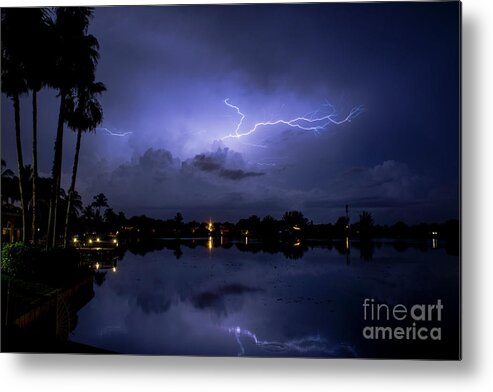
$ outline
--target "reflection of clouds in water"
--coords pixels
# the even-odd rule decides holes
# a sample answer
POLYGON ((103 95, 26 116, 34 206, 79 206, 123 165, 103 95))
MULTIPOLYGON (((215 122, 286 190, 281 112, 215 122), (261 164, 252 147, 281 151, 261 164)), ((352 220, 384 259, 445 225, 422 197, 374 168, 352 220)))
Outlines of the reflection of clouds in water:
MULTIPOLYGON (((261 291, 260 289, 249 287, 239 283, 234 283, 230 284, 224 285, 213 290, 204 291, 192 297, 191 301, 194 307, 202 310, 211 308, 219 316, 226 316, 228 312, 227 311, 225 300, 233 296, 240 296, 247 293, 251 293, 261 291)), ((240 307, 242 302, 239 303, 240 307)))
POLYGON ((279 254, 241 252, 234 246, 229 249, 215 249, 211 258, 205 248, 182 248, 184 253, 179 263, 170 251, 148 253, 143 257, 127 252, 119 267, 118 274, 109 274, 101 286, 95 285, 95 298, 79 312, 79 322, 72 336, 73 340, 118 352, 148 354, 191 355, 219 355, 336 357, 375 356, 374 352, 361 345, 361 299, 370 296, 382 303, 404 302, 419 298, 424 302, 430 295, 447 292, 457 280, 457 268, 450 268, 451 259, 442 251, 434 254, 410 248, 403 253, 399 253, 391 246, 376 248, 371 264, 358 259, 350 264, 333 248, 310 248, 301 260, 294 262, 279 254), (230 328, 240 326, 240 332, 230 328))
POLYGON ((249 338, 255 343, 255 345, 263 350, 276 354, 284 353, 285 354, 313 354, 321 356, 346 357, 358 357, 353 346, 340 343, 336 345, 330 344, 326 339, 319 336, 308 336, 283 342, 260 340, 257 338, 256 334, 239 326, 236 326, 225 329, 230 333, 234 334, 240 349, 237 356, 241 356, 245 354, 245 348, 241 339, 242 336, 249 338))
POLYGON ((119 325, 108 325, 103 327, 99 330, 98 334, 100 338, 105 338, 106 336, 118 334, 118 333, 122 334, 126 332, 125 328, 119 325))
POLYGON ((143 294, 136 297, 136 304, 146 313, 153 313, 157 314, 167 312, 171 306, 171 301, 166 299, 161 296, 143 295, 143 294))
POLYGON ((161 314, 167 312, 170 308, 175 297, 175 289, 171 284, 170 279, 153 278, 151 282, 145 279, 133 280, 131 275, 121 279, 125 279, 125 281, 114 286, 116 294, 128 298, 128 300, 133 302, 146 314, 161 314))

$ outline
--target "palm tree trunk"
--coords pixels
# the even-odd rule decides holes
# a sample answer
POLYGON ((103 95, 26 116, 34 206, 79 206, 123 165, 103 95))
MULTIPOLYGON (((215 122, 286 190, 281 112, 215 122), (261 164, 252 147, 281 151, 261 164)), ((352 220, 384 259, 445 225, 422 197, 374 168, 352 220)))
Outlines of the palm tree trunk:
POLYGON ((36 186, 38 174, 37 161, 37 91, 33 89, 32 94, 32 108, 33 122, 32 145, 32 159, 33 163, 32 186, 32 238, 33 244, 37 244, 37 202, 36 204, 37 196, 37 191, 36 186))
POLYGON ((63 143, 63 135, 65 104, 65 92, 60 92, 60 104, 58 122, 57 131, 54 148, 54 158, 52 170, 52 193, 50 203, 48 226, 47 247, 55 248, 57 242, 56 227, 58 203, 61 178, 62 155, 63 143))
POLYGON ((66 216, 65 220, 64 235, 64 248, 68 247, 68 232, 70 212, 71 212, 76 180, 78 164, 80 148, 82 131, 78 129, 77 133, 77 137, 75 153, 73 167, 71 182, 69 191, 68 196, 66 216))
POLYGON ((14 94, 13 98, 15 121, 15 130, 16 142, 17 158, 18 168, 19 184, 20 198, 22 210, 22 242, 26 242, 27 216, 27 208, 24 191, 24 168, 21 135, 20 112, 20 103, 18 94, 14 94))

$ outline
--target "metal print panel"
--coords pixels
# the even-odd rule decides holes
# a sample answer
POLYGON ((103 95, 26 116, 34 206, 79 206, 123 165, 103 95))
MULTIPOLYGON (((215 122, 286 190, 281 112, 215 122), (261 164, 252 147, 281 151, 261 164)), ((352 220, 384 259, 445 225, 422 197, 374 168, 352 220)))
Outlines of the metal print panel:
POLYGON ((436 2, 153 6, 2 9, 2 221, 2 351, 222 356, 421 359, 460 360, 460 2, 436 2))

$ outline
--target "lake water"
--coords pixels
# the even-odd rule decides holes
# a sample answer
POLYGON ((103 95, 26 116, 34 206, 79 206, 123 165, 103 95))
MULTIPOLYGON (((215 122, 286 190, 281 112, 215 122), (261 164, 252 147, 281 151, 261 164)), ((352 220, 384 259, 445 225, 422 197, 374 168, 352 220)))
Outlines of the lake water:
MULTIPOLYGON (((219 240, 190 241, 162 241, 158 250, 146 252, 142 249, 126 252, 115 268, 108 268, 103 279, 94 284, 95 297, 78 312, 78 321, 70 340, 122 353, 170 355, 350 357, 419 358, 457 358, 459 354, 459 335, 460 267, 459 258, 437 243, 400 243, 381 241, 362 247, 357 242, 307 245, 267 246, 253 242, 220 244, 219 240), (378 304, 403 304, 409 308, 415 304, 436 304, 439 298, 443 305, 442 320, 416 322, 418 327, 440 327, 442 339, 372 340, 363 338, 363 327, 379 323, 364 320, 363 302, 366 297, 378 304)), ((407 326, 412 325, 410 318, 398 325, 407 326)))

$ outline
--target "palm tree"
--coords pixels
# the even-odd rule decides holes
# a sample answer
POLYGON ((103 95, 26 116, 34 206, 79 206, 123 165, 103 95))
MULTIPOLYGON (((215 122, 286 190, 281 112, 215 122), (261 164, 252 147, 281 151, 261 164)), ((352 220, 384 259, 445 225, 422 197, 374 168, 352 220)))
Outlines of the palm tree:
POLYGON ((37 243, 37 188, 38 170, 37 147, 37 94, 48 81, 50 79, 48 75, 52 67, 49 46, 49 28, 50 21, 48 9, 43 8, 27 8, 23 10, 26 33, 30 38, 24 47, 25 51, 25 67, 27 87, 32 93, 32 194, 31 205, 32 211, 31 230, 33 243, 37 243))
POLYGON ((19 177, 19 189, 22 213, 22 241, 26 242, 27 216, 27 207, 24 192, 23 169, 24 165, 21 138, 20 107, 20 101, 19 97, 27 92, 26 76, 25 69, 25 54, 24 45, 29 41, 25 28, 24 13, 22 9, 8 8, 1 9, 1 48, 2 72, 1 76, 2 90, 13 102, 18 173, 19 177))
POLYGON ((80 195, 77 191, 74 191, 72 197, 72 202, 71 215, 76 218, 80 217, 83 211, 83 204, 82 199, 80 195))
POLYGON ((93 207, 97 208, 96 215, 99 219, 100 215, 100 209, 104 207, 108 207, 108 200, 104 194, 102 193, 99 194, 93 197, 93 201, 94 200, 92 204, 93 207))
POLYGON ((22 176, 25 183, 23 184, 24 194, 24 198, 26 202, 27 209, 28 215, 29 217, 29 207, 32 206, 32 189, 30 186, 32 183, 32 177, 33 173, 32 166, 30 165, 25 165, 23 169, 23 174, 22 176))
POLYGON ((68 247, 68 235, 69 219, 71 215, 71 211, 77 173, 82 133, 92 131, 103 121, 103 110, 96 96, 100 94, 106 90, 104 84, 100 83, 92 83, 87 86, 81 86, 78 91, 77 102, 73 102, 68 106, 72 108, 67 115, 68 125, 70 128, 77 132, 77 138, 74 159, 72 175, 68 196, 66 216, 64 230, 64 246, 68 247))
POLYGON ((95 71, 99 56, 98 50, 99 46, 97 39, 93 36, 87 34, 88 25, 93 13, 93 9, 85 7, 59 7, 56 12, 56 21, 52 27, 54 31, 56 54, 54 78, 52 84, 59 91, 60 103, 58 121, 54 150, 54 159, 52 168, 53 188, 50 203, 47 246, 56 247, 56 228, 59 190, 61 181, 61 174, 63 139, 64 124, 66 120, 67 101, 73 89, 93 82, 95 71))
POLYGON ((37 237, 40 238, 46 234, 45 231, 47 227, 51 194, 52 184, 53 182, 51 177, 38 177, 36 186, 37 188, 36 192, 37 194, 37 212, 38 230, 37 237))
POLYGON ((94 212, 93 207, 92 205, 88 205, 83 209, 82 214, 82 219, 86 221, 86 222, 91 221, 94 219, 94 212))
POLYGON ((112 224, 118 219, 118 215, 116 214, 112 208, 107 208, 104 214, 104 218, 105 222, 111 225, 112 224))

